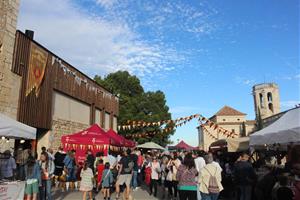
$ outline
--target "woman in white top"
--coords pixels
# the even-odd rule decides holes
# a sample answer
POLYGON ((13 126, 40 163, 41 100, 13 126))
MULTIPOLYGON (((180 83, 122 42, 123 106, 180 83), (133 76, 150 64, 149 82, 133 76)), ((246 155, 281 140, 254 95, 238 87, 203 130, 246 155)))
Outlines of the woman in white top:
POLYGON ((220 168, 213 163, 213 158, 211 154, 210 154, 206 156, 205 155, 206 166, 202 168, 201 172, 199 176, 199 189, 201 193, 202 200, 217 200, 220 192, 224 189, 221 183, 222 178, 221 176, 221 172, 220 168))
POLYGON ((151 161, 149 164, 151 168, 151 175, 150 190, 150 194, 151 196, 154 188, 154 197, 158 196, 157 195, 157 189, 158 181, 160 177, 161 171, 160 163, 158 161, 156 157, 153 157, 152 163, 151 161))
POLYGON ((87 200, 86 199, 87 192, 89 194, 89 198, 92 199, 93 199, 92 193, 93 185, 93 172, 91 168, 88 168, 88 164, 87 161, 85 161, 83 169, 81 170, 80 177, 81 177, 80 190, 81 191, 83 192, 83 200, 87 200))

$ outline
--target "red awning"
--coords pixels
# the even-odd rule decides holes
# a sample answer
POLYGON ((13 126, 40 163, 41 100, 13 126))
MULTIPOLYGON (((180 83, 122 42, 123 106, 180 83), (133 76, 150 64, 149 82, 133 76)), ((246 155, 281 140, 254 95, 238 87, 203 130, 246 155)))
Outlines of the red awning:
POLYGON ((115 132, 114 130, 110 129, 111 130, 107 131, 107 134, 111 137, 116 141, 118 142, 121 147, 129 147, 131 148, 136 146, 135 142, 127 139, 115 132))
POLYGON ((90 127, 84 130, 77 133, 62 136, 61 141, 64 144, 69 144, 88 145, 111 145, 115 146, 118 145, 118 142, 113 138, 106 134, 106 132, 100 127, 96 124, 95 124, 90 127))
POLYGON ((199 149, 197 147, 193 147, 187 144, 183 141, 180 141, 178 144, 173 147, 174 148, 179 149, 190 150, 194 150, 199 149))
POLYGON ((111 129, 109 130, 105 133, 109 135, 108 136, 114 139, 118 144, 118 146, 122 146, 121 147, 125 146, 125 141, 123 137, 117 134, 114 130, 111 129))

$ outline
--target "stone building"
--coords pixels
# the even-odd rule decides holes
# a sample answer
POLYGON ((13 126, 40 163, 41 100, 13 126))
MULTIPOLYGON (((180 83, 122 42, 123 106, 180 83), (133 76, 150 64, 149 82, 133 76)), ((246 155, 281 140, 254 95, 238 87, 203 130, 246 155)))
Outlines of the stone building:
POLYGON ((78 70, 73 66, 34 40, 34 34, 31 30, 24 33, 17 31, 16 36, 12 69, 13 73, 22 78, 20 86, 19 99, 19 107, 17 115, 17 119, 21 122, 31 126, 37 128, 37 149, 40 150, 42 146, 49 147, 55 149, 59 148, 61 136, 79 131, 88 127, 92 124, 97 123, 105 129, 117 129, 117 119, 119 112, 119 102, 118 98, 99 85, 92 79, 78 70))
POLYGON ((19 0, 6 0, 0 2, 0 112, 5 114, 12 118, 17 119, 18 102, 20 85, 21 77, 15 74, 11 71, 12 65, 15 37, 17 23, 17 19, 19 6, 19 0))
MULTIPOLYGON (((217 113, 210 118, 210 120, 217 124, 221 127, 230 132, 235 132, 238 136, 236 137, 242 137, 247 136, 252 132, 255 130, 255 120, 247 120, 246 118, 246 114, 239 111, 233 108, 228 106, 224 106, 224 107, 220 109, 217 113)), ((208 150, 211 143, 215 142, 217 140, 208 136, 208 134, 203 133, 204 130, 200 127, 198 127, 199 133, 199 145, 201 149, 208 150)), ((217 129, 214 129, 214 127, 210 127, 210 125, 206 124, 204 124, 205 129, 206 129, 219 140, 220 139, 225 139, 228 137, 220 133, 219 133, 217 129)))
POLYGON ((277 84, 273 83, 264 83, 262 84, 258 84, 253 86, 253 93, 255 110, 256 118, 257 119, 261 118, 262 119, 275 115, 280 112, 280 104, 279 89, 277 84))
MULTIPOLYGON (((17 112, 18 108, 19 96, 21 77, 11 71, 13 57, 15 37, 17 23, 17 19, 19 7, 19 0, 2 0, 0 3, 0 112, 10 117, 10 118, 17 119, 17 112)), ((0 150, 8 149, 8 148, 13 146, 15 140, 11 140, 7 143, 0 139, 0 150)))

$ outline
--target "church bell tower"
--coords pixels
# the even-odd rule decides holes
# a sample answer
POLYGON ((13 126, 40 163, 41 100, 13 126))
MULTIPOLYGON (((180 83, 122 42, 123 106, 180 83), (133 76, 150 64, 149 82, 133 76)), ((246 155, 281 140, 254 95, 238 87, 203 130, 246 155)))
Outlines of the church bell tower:
POLYGON ((280 112, 280 106, 279 89, 277 84, 273 83, 264 83, 262 84, 258 84, 253 86, 253 92, 255 109, 256 119, 260 118, 258 117, 260 116, 262 120, 263 119, 271 116, 276 114, 280 112))

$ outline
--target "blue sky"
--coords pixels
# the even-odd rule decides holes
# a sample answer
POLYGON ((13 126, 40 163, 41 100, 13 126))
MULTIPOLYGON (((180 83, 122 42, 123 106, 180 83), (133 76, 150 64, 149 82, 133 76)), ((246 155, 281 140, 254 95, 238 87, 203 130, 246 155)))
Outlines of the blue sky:
MULTIPOLYGON (((275 82, 279 85, 282 110, 293 107, 300 101, 299 86, 300 76, 299 67, 299 1, 295 0, 286 1, 272 0, 222 0, 203 0, 177 1, 145 0, 141 1, 125 0, 22 0, 18 22, 18 28, 22 30, 31 29, 35 31, 35 39, 92 77, 96 74, 104 75, 117 70, 127 70, 139 77, 147 90, 162 90, 166 95, 173 118, 199 113, 209 117, 219 110, 223 105, 228 105, 248 114, 248 119, 254 119, 253 99, 251 95, 251 89, 254 84, 265 82, 275 82)), ((183 139, 191 145, 198 145, 197 122, 194 121, 178 129, 172 138, 174 142, 183 139)))

